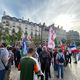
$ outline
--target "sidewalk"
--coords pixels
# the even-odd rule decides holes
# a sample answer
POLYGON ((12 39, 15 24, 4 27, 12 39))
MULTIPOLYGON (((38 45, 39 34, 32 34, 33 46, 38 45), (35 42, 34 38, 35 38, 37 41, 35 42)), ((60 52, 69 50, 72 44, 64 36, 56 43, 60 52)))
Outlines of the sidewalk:
POLYGON ((10 76, 10 80, 19 80, 20 72, 20 70, 19 72, 17 68, 15 68, 14 64, 11 68, 10 76))
MULTIPOLYGON (((73 61, 71 65, 70 63, 65 69, 64 74, 64 80, 80 80, 80 62, 77 63, 79 64, 74 64, 73 61)), ((10 80, 19 80, 19 77, 20 73, 17 69, 17 67, 16 69, 13 65, 11 71, 10 76, 10 80)), ((49 80, 60 80, 56 78, 56 73, 54 71, 52 65, 51 67, 51 74, 52 78, 49 80)))

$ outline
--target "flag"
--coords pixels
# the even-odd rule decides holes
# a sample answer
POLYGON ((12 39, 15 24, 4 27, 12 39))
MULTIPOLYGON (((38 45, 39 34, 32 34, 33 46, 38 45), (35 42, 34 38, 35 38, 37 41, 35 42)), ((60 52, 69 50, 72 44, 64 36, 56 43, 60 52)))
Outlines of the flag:
POLYGON ((54 49, 55 47, 55 41, 54 41, 56 37, 56 34, 52 28, 51 26, 49 30, 49 35, 48 44, 48 48, 50 48, 54 49))
POLYGON ((27 53, 28 48, 27 47, 27 43, 26 38, 23 38, 22 43, 22 49, 23 55, 26 55, 27 53))
POLYGON ((32 41, 32 36, 30 35, 26 38, 31 41, 32 41))
POLYGON ((76 48, 76 44, 75 43, 71 43, 69 47, 70 48, 72 53, 76 53, 77 51, 77 53, 80 52, 80 50, 76 48))
POLYGON ((71 50, 72 51, 76 50, 76 45, 71 43, 69 47, 71 50))
POLYGON ((58 47, 59 42, 57 38, 55 38, 55 46, 58 47))
POLYGON ((69 47, 70 48, 72 53, 79 53, 80 51, 80 49, 77 49, 76 44, 75 43, 71 43, 69 47))

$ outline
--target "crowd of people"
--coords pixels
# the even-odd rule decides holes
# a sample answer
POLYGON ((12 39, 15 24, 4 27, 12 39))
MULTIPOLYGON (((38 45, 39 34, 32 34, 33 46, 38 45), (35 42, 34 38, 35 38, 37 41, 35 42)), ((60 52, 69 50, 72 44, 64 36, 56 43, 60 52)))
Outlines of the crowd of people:
MULTIPOLYGON (((64 51, 60 48, 56 47, 55 49, 50 49, 43 45, 39 45, 35 47, 34 46, 32 47, 28 47, 28 50, 25 56, 20 55, 22 54, 21 51, 21 46, 8 46, 4 43, 1 43, 0 46, 0 80, 9 80, 9 76, 11 69, 11 65, 15 65, 15 68, 19 68, 18 69, 20 72, 20 80, 38 80, 39 77, 42 80, 49 80, 49 78, 53 77, 51 76, 51 72, 50 68, 52 63, 55 72, 57 72, 57 73, 56 77, 59 78, 63 79, 64 77, 64 67, 67 67, 68 63, 72 64, 71 63, 71 57, 73 54, 72 55, 71 51, 68 46, 64 49, 64 51)), ((75 63, 77 63, 76 56, 76 52, 74 55, 75 59, 75 63)))
POLYGON ((11 45, 7 46, 6 43, 1 43, 0 46, 0 80, 9 80, 9 76, 11 69, 11 64, 12 66, 15 62, 15 67, 18 68, 18 65, 20 61, 21 56, 20 52, 20 48, 19 47, 9 46, 11 45))

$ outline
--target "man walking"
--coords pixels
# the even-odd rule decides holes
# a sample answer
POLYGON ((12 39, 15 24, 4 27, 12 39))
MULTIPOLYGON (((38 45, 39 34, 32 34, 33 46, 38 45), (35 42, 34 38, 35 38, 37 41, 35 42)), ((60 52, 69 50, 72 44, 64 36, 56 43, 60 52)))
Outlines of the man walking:
POLYGON ((38 61, 34 58, 32 57, 34 53, 34 49, 33 48, 29 48, 28 53, 29 54, 25 57, 21 59, 20 66, 20 71, 21 69, 20 76, 20 80, 33 80, 34 78, 34 73, 38 74, 42 74, 40 72, 40 68, 38 64, 38 61))
POLYGON ((64 55, 61 49, 60 48, 59 52, 56 57, 57 62, 58 66, 58 76, 56 77, 60 78, 61 77, 63 80, 64 74, 64 55), (60 75, 61 75, 61 76, 60 76, 60 75))

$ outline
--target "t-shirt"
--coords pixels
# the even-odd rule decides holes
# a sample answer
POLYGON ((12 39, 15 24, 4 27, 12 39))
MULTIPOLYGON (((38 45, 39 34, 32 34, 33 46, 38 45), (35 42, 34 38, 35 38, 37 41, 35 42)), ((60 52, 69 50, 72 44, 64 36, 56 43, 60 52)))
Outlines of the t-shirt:
POLYGON ((34 76, 34 72, 37 73, 39 73, 37 72, 41 69, 40 68, 36 59, 32 57, 25 57, 21 59, 20 68, 21 72, 20 73, 20 80, 33 80, 34 76))

